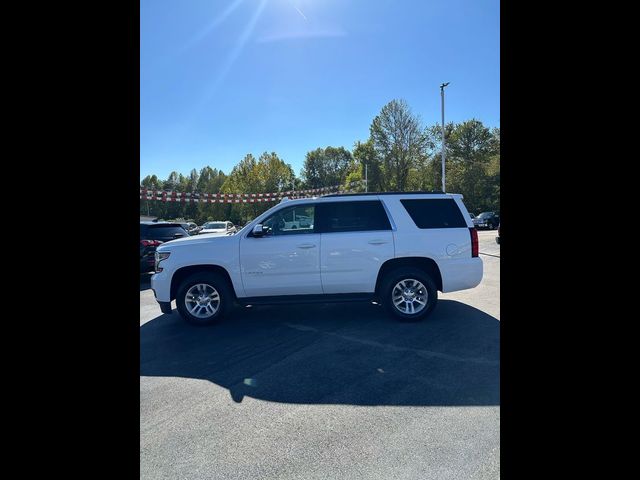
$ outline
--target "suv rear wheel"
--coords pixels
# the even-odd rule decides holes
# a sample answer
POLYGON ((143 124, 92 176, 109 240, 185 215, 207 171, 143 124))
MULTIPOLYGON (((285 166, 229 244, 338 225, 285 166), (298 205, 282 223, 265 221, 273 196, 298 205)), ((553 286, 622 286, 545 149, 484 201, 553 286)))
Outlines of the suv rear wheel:
POLYGON ((220 275, 210 272, 193 273, 183 281, 177 290, 176 305, 181 316, 187 321, 195 325, 209 325, 221 318, 232 304, 230 289, 226 279, 220 275))
POLYGON ((435 283, 429 275, 422 270, 415 268, 405 267, 394 270, 386 275, 381 287, 381 301, 389 313, 398 319, 404 321, 416 321, 424 319, 433 311, 437 302, 437 289, 435 283))

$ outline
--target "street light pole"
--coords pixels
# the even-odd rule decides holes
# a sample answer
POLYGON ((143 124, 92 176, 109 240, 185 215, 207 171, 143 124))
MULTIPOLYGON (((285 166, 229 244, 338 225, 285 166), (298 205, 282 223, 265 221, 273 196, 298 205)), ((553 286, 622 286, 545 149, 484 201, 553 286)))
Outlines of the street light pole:
POLYGON ((365 192, 368 192, 368 166, 369 165, 365 164, 365 192))
POLYGON ((444 88, 448 86, 450 82, 447 82, 440 85, 441 93, 441 98, 442 120, 442 151, 441 155, 442 165, 442 193, 446 192, 445 187, 445 150, 446 146, 445 141, 445 137, 444 102, 444 88))

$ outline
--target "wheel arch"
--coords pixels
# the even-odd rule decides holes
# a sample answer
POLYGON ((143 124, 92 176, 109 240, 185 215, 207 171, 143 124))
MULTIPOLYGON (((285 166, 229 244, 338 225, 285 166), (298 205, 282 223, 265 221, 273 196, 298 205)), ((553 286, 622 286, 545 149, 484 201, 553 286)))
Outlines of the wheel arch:
POLYGON ((422 270, 426 273, 431 276, 436 285, 437 289, 441 292, 443 287, 442 282, 442 278, 440 270, 437 264, 433 259, 425 257, 401 257, 388 260, 381 265, 376 281, 375 289, 375 293, 379 295, 379 290, 383 282, 384 276, 389 272, 397 268, 404 267, 409 267, 418 268, 422 270))
POLYGON ((227 281, 235 301, 237 298, 231 277, 228 272, 224 267, 217 265, 193 265, 189 266, 183 267, 175 271, 172 277, 170 291, 170 296, 171 300, 175 300, 179 286, 185 278, 195 273, 205 272, 210 273, 216 273, 222 275, 227 281))

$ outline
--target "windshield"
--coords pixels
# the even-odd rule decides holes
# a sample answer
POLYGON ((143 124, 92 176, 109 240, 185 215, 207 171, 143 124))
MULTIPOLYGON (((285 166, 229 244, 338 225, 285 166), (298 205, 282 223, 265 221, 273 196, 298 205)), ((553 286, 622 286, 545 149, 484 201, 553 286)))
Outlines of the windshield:
POLYGON ((204 224, 203 228, 206 229, 226 229, 226 225, 225 223, 217 222, 209 222, 205 224, 204 224))
POLYGON ((493 212, 484 212, 480 214, 479 213, 479 218, 481 218, 483 219, 488 217, 492 217, 493 216, 493 212))

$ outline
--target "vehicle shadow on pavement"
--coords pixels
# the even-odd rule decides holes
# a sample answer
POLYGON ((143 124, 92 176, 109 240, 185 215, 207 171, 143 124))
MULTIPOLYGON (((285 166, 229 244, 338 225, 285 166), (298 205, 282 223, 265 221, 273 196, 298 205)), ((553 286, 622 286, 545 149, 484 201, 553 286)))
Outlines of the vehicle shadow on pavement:
POLYGON ((388 317, 382 307, 369 304, 323 304, 270 307, 237 308, 218 324, 208 327, 194 327, 184 322, 176 313, 158 316, 140 327, 140 376, 171 376, 208 380, 229 390, 231 397, 238 403, 246 396, 267 401, 292 403, 409 406, 442 406, 499 405, 499 320, 471 306, 453 300, 440 300, 433 314, 426 321, 415 323, 400 323, 388 317))

